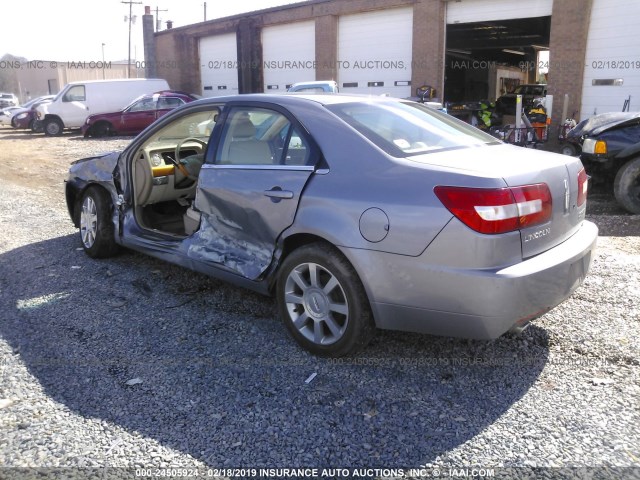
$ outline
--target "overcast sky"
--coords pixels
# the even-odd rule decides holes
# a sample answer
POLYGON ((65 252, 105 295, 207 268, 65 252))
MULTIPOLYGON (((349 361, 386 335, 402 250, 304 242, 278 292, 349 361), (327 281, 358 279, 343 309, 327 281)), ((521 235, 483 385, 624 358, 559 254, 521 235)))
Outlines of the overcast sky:
MULTIPOLYGON (((102 61, 102 44, 104 43, 104 60, 126 60, 128 56, 128 23, 124 20, 129 13, 129 5, 121 3, 121 0, 101 0, 97 1, 81 0, 3 0, 2 5, 2 28, 0 34, 0 57, 7 53, 33 60, 80 61, 102 61)), ((204 0, 142 0, 141 4, 133 4, 133 16, 137 17, 132 29, 132 40, 131 55, 133 59, 143 60, 142 33, 142 17, 145 5, 156 8, 169 10, 159 14, 164 29, 166 20, 172 20, 175 27, 201 22, 204 18, 204 0)), ((207 19, 219 18, 300 1, 284 0, 208 0, 207 5, 207 19)))

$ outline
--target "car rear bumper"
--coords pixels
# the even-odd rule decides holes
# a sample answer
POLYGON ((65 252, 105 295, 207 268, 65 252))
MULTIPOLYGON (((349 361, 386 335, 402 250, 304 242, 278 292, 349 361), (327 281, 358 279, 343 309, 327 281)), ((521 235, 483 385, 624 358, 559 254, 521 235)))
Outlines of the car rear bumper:
POLYGON ((571 237, 556 247, 522 262, 501 269, 466 269, 435 266, 425 261, 426 252, 417 258, 363 250, 349 250, 345 252, 363 278, 371 304, 376 324, 380 328, 476 339, 493 339, 541 315, 566 299, 581 285, 589 269, 597 241, 598 229, 592 222, 584 221, 580 229, 571 237))

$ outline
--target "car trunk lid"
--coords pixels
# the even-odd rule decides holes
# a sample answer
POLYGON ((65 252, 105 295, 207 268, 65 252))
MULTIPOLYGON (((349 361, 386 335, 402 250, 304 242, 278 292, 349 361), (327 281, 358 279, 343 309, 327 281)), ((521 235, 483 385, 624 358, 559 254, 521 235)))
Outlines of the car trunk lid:
POLYGON ((578 205, 579 182, 578 177, 583 168, 579 159, 540 151, 504 145, 500 145, 469 149, 463 149, 411 157, 410 160, 451 168, 482 177, 501 178, 507 187, 517 187, 529 185, 546 184, 551 195, 552 211, 550 219, 543 223, 520 229, 523 258, 531 257, 547 250, 561 243, 574 234, 584 219, 586 204, 578 205))

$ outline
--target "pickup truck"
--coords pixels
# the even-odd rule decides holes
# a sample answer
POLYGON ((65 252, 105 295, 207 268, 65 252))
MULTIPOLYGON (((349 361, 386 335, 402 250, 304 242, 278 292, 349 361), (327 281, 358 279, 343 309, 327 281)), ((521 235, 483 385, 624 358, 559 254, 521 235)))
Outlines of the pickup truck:
POLYGON ((581 146, 580 158, 594 182, 602 183, 613 187, 613 192, 619 204, 633 214, 640 214, 640 112, 615 112, 596 115, 577 124, 567 135, 567 141, 581 146))

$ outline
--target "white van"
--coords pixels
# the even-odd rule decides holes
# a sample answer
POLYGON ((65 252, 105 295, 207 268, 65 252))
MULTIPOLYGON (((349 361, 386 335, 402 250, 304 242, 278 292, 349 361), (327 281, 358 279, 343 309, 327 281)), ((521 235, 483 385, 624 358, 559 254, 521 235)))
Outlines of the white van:
POLYGON ((64 128, 81 128, 88 116, 92 114, 107 113, 121 110, 133 100, 141 95, 170 89, 167 81, 162 79, 148 79, 141 78, 137 79, 102 80, 73 82, 66 85, 50 103, 43 104, 37 107, 37 119, 41 121, 45 134, 51 136, 60 135, 64 128))

